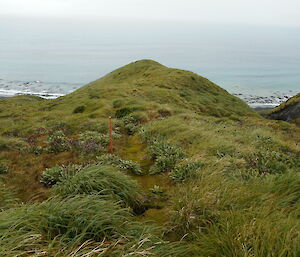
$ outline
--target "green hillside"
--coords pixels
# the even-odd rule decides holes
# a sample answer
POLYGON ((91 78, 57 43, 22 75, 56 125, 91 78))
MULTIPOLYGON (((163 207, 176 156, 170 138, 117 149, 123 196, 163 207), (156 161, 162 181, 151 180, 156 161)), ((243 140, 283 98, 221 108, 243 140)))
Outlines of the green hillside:
POLYGON ((24 129, 51 123, 56 122, 58 116, 71 123, 76 122, 79 116, 81 121, 99 118, 106 118, 109 116, 115 116, 116 110, 124 108, 131 110, 160 115, 158 112, 163 112, 164 109, 177 113, 189 111, 220 117, 235 115, 255 115, 253 111, 242 101, 228 93, 223 89, 206 79, 196 74, 191 72, 168 68, 156 62, 149 60, 142 60, 128 65, 116 70, 102 78, 85 86, 69 95, 52 100, 43 100, 39 98, 30 96, 20 96, 8 99, 0 102, 0 114, 1 120, 0 131, 16 129, 21 129, 23 134, 24 129), (78 107, 79 112, 75 113, 78 107))
POLYGON ((243 102, 208 80, 191 72, 168 68, 154 61, 142 60, 120 68, 68 95, 52 100, 29 96, 19 96, 0 101, 0 256, 133 256, 184 257, 188 256, 213 257, 272 257, 276 256, 295 257, 300 256, 300 128, 293 123, 266 119, 258 115, 243 102), (113 120, 113 153, 109 153, 108 116, 113 120))

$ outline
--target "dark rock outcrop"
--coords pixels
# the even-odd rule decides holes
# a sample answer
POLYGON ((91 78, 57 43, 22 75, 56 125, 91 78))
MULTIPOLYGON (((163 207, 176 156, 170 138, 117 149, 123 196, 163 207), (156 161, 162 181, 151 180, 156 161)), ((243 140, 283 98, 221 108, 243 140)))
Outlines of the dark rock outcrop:
POLYGON ((270 112, 268 116, 271 119, 288 121, 292 121, 296 120, 300 118, 300 93, 290 99, 286 102, 281 105, 270 112))

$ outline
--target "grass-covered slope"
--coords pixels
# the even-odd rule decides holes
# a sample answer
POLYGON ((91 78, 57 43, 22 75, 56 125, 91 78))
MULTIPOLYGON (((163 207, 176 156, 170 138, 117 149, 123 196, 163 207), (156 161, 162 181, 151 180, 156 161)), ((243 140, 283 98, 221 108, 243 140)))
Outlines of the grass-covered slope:
POLYGON ((231 95, 217 85, 202 77, 192 72, 169 68, 150 60, 142 60, 128 65, 116 70, 104 77, 82 88, 66 97, 65 101, 96 99, 102 103, 106 103, 111 105, 119 100, 126 99, 123 105, 130 105, 135 104, 139 107, 148 110, 155 109, 158 105, 174 107, 178 112, 186 110, 192 110, 196 112, 220 117, 223 116, 229 116, 233 114, 243 115, 247 115, 252 113, 249 107, 239 99, 231 95))
POLYGON ((160 115, 171 110, 177 113, 184 112, 188 110, 197 113, 219 117, 235 115, 255 115, 253 111, 243 102, 239 99, 229 94, 223 89, 206 79, 194 73, 176 69, 172 69, 150 60, 143 60, 135 62, 116 70, 102 78, 85 86, 66 96, 51 100, 45 100, 30 96, 19 96, 0 101, 0 132, 8 131, 17 133, 34 127, 47 125, 51 126, 58 121, 58 117, 68 120, 70 124, 76 123, 80 116, 81 121, 96 118, 106 118, 109 116, 116 116, 116 110, 126 108, 125 113, 134 110, 150 113, 154 116, 160 115))
POLYGON ((178 256, 217 257, 272 257, 277 256, 300 257, 300 190, 300 128, 291 123, 266 119, 255 114, 248 106, 211 82, 193 73, 168 68, 152 61, 140 61, 121 68, 67 96, 52 100, 48 100, 27 96, 20 96, 0 101, 0 256, 143 256, 174 257, 178 256), (114 154, 107 153, 109 143, 108 116, 113 116, 114 154))
POLYGON ((298 124, 300 125, 300 93, 291 98, 287 101, 279 106, 273 109, 268 115, 271 119, 281 120, 290 121, 294 121, 298 124))

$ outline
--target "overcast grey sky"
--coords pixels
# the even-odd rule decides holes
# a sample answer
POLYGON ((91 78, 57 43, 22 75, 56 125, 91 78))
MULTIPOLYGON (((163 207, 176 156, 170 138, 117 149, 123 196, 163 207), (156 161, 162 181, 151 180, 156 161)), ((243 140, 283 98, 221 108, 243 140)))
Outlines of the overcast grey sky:
POLYGON ((225 22, 243 24, 296 26, 300 26, 300 0, 0 0, 0 16, 17 16, 67 18, 84 19, 106 19, 129 20, 172 20, 184 21, 225 22))

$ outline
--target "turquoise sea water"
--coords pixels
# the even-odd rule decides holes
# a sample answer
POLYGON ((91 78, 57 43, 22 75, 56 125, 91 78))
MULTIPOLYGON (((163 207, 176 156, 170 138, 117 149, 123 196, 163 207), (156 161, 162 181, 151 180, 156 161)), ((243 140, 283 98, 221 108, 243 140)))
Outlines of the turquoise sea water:
POLYGON ((182 69, 190 70, 210 79, 230 92, 265 96, 276 92, 284 94, 294 94, 300 91, 300 28, 238 26, 234 25, 216 24, 140 22, 77 21, 59 20, 36 20, 5 18, 0 18, 0 95, 9 95, 23 92, 57 96, 71 91, 87 83, 96 79, 121 66, 140 59, 153 59, 165 65, 182 69))

